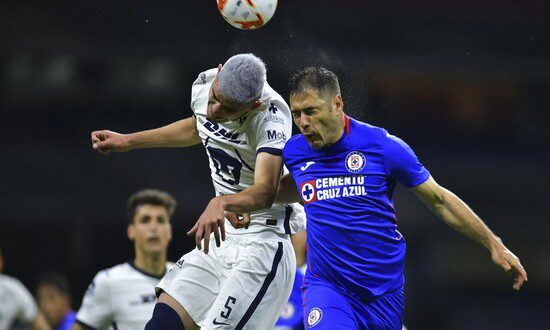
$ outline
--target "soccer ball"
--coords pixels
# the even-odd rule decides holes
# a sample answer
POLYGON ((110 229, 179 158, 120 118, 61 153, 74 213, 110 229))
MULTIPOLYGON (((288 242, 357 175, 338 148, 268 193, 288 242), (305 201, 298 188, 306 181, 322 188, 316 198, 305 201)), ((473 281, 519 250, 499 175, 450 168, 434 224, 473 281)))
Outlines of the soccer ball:
POLYGON ((256 29, 265 25, 273 16, 277 6, 278 0, 217 0, 217 5, 220 12, 224 19, 231 25, 240 29, 247 30, 256 29))

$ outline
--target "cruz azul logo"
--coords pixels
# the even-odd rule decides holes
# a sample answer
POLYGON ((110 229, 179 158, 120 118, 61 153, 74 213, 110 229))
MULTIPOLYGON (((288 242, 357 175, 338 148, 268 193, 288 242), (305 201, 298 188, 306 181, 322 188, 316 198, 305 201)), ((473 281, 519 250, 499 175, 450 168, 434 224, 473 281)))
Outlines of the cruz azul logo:
POLYGON ((304 204, 312 203, 312 202, 337 198, 361 196, 366 196, 367 192, 364 185, 365 181, 365 176, 360 175, 350 176, 328 177, 307 181, 300 184, 300 193, 304 204))
POLYGON ((365 157, 362 153, 357 151, 354 151, 349 153, 346 157, 345 164, 347 170, 352 173, 357 173, 361 171, 365 166, 366 165, 366 161, 365 157))

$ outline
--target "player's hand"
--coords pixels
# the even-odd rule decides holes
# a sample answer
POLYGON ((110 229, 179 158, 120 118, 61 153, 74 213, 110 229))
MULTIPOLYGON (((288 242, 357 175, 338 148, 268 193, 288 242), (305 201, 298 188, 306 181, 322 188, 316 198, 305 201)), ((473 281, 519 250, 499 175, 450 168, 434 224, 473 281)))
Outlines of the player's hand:
POLYGON ((242 228, 248 229, 248 228, 250 224, 250 214, 248 213, 240 214, 232 212, 227 211, 226 210, 225 215, 228 221, 229 220, 233 227, 237 229, 242 228))
POLYGON ((524 268, 521 264, 519 258, 515 255, 499 241, 491 249, 491 257, 494 263, 501 267, 506 273, 514 278, 513 290, 519 291, 523 284, 528 281, 527 274, 524 268))
POLYGON ((189 236, 195 235, 195 239, 196 245, 199 250, 201 249, 201 241, 204 237, 204 253, 208 254, 210 241, 210 234, 214 233, 217 248, 221 245, 221 240, 225 240, 225 208, 222 196, 220 196, 212 199, 196 223, 187 234, 189 236))
POLYGON ((122 134, 107 130, 103 130, 99 131, 95 131, 91 133, 92 148, 97 150, 104 155, 108 155, 111 151, 118 152, 123 152, 131 150, 130 145, 128 141, 127 135, 122 134))

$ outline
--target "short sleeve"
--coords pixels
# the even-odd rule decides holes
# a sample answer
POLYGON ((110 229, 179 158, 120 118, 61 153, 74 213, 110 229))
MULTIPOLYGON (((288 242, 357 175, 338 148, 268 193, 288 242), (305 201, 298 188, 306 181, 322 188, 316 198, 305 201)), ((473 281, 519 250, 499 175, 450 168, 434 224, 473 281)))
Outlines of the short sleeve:
POLYGON ((36 318, 37 314, 37 308, 36 303, 32 295, 22 283, 15 279, 14 286, 14 295, 13 299, 17 301, 18 309, 17 320, 22 323, 30 323, 36 318))
POLYGON ((384 157, 386 168, 390 176, 408 188, 411 188, 419 185, 425 182, 430 176, 429 171, 422 165, 413 151, 404 141, 399 138, 388 133, 387 133, 383 144, 384 148, 384 157))
POLYGON ((276 155, 282 155, 282 151, 288 138, 290 138, 292 133, 292 121, 290 115, 290 111, 287 104, 282 101, 276 100, 272 100, 263 114, 257 117, 253 127, 253 133, 256 143, 256 153, 265 152, 276 155))
MULTIPOLYGON (((191 99, 190 106, 194 114, 199 111, 200 105, 205 105, 208 101, 208 96, 211 84, 215 78, 217 73, 217 69, 210 69, 200 73, 197 78, 192 85, 191 92, 191 99)), ((200 111, 205 111, 204 109, 200 111)))
POLYGON ((101 328, 111 323, 113 314, 110 296, 110 291, 108 279, 108 275, 106 271, 101 271, 96 276, 88 288, 84 296, 82 304, 77 314, 77 322, 82 323, 88 327, 97 328, 101 328))

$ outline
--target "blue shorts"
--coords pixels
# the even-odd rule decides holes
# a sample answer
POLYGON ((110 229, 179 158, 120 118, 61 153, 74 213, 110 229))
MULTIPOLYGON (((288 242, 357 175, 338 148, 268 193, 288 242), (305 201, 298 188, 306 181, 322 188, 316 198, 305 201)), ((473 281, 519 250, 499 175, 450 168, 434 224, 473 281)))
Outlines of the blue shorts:
POLYGON ((323 330, 344 329, 362 329, 375 330, 382 329, 401 330, 402 328, 404 309, 404 290, 402 289, 396 292, 383 295, 370 300, 359 300, 337 288, 331 284, 321 280, 317 279, 312 281, 306 280, 303 287, 304 327, 307 329, 323 330))

